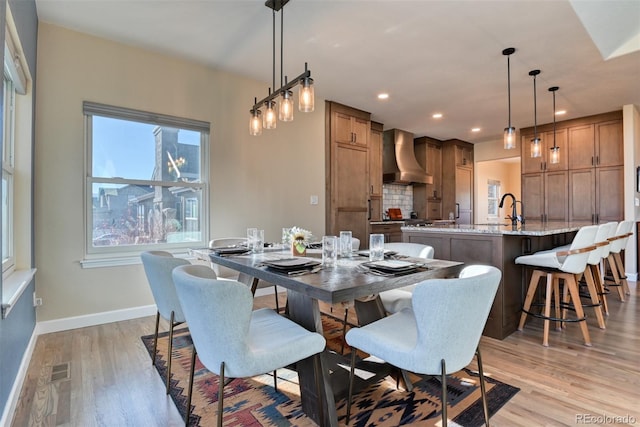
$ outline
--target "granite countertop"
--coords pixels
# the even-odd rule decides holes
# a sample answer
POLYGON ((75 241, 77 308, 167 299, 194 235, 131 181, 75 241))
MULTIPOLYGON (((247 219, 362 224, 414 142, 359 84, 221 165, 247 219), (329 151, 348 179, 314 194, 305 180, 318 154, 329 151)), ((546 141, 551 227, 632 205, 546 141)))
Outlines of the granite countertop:
POLYGON ((593 224, 585 222, 574 222, 570 223, 564 222, 528 222, 523 226, 519 224, 516 228, 507 222, 498 224, 446 225, 408 226, 401 227, 403 232, 450 233, 492 234, 503 235, 530 236, 543 236, 571 232, 576 231, 583 226, 593 224))

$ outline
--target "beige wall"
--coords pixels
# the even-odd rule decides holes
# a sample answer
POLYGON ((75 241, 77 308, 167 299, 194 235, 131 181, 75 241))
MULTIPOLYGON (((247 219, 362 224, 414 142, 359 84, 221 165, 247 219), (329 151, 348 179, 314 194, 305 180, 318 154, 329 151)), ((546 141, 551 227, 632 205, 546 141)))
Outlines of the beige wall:
POLYGON ((41 23, 38 34, 38 82, 36 106, 35 223, 36 283, 38 296, 43 298, 43 305, 38 308, 38 322, 148 305, 153 302, 141 265, 84 269, 79 265, 84 253, 83 182, 84 148, 82 102, 85 100, 211 122, 210 177, 211 237, 245 235, 248 225, 265 229, 266 240, 279 240, 282 226, 300 225, 320 236, 324 233, 324 103, 319 92, 316 97, 316 111, 311 114, 297 113, 293 123, 279 124, 276 131, 265 131, 261 137, 249 137, 248 132, 249 109, 255 96, 265 94, 268 85, 207 68, 197 64, 97 38, 41 23), (309 205, 310 195, 319 195, 319 205, 309 205))
MULTIPOLYGON (((520 159, 520 146, 512 150, 504 150, 502 140, 490 141, 474 145, 474 223, 487 223, 488 196, 487 183, 489 179, 501 181, 501 194, 512 193, 519 201, 521 192, 520 159)), ((499 211, 499 219, 503 220, 506 215, 511 213, 510 202, 509 205, 499 211)), ((518 204, 518 212, 521 213, 521 206, 518 204)))
MULTIPOLYGON (((484 223, 488 222, 487 214, 488 204, 488 180, 496 180, 501 182, 501 190, 500 195, 507 193, 511 193, 515 196, 517 200, 521 200, 521 184, 520 163, 518 157, 517 161, 508 159, 478 162, 474 164, 476 193, 475 201, 474 215, 476 223, 484 223)), ((499 213, 498 217, 500 221, 505 222, 504 218, 511 213, 511 203, 510 198, 503 208, 499 209, 499 213)), ((517 207, 518 213, 522 212, 520 203, 517 207)))

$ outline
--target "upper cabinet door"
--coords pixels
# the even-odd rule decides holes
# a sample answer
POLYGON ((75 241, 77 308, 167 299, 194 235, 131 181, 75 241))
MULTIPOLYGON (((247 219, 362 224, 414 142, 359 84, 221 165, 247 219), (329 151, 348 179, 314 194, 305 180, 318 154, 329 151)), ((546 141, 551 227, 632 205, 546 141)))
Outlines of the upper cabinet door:
POLYGON ((334 126, 333 133, 334 131, 334 138, 337 143, 344 143, 346 144, 353 143, 354 137, 353 138, 352 121, 352 116, 341 112, 336 111, 333 116, 334 126))
POLYGON ((555 138, 556 146, 559 147, 559 163, 551 163, 551 150, 554 145, 554 132, 552 131, 544 133, 543 137, 544 149, 545 151, 543 155, 545 170, 548 171, 553 171, 568 170, 568 159, 569 157, 567 139, 567 129, 560 129, 555 131, 555 138))
POLYGON ((596 166, 618 166, 623 165, 624 161, 623 148, 623 129, 621 120, 615 120, 595 124, 595 138, 596 160, 596 166))
POLYGON ((531 141, 533 138, 533 134, 522 134, 521 137, 521 174, 538 173, 544 171, 544 164, 543 157, 531 157, 531 141))
POLYGON ((569 169, 578 169, 594 167, 595 165, 594 140, 594 125, 588 123, 588 125, 572 127, 568 129, 568 144, 570 156, 569 161, 569 169))

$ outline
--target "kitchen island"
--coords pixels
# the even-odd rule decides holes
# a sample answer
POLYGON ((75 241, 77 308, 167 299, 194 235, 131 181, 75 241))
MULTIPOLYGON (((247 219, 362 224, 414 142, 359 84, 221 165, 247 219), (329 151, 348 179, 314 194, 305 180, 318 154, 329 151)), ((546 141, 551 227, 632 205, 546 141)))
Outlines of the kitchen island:
POLYGON ((543 223, 534 221, 514 227, 511 223, 495 224, 421 226, 402 226, 403 241, 426 244, 434 248, 435 258, 463 262, 467 265, 476 264, 494 265, 504 273, 485 328, 484 335, 502 340, 517 329, 524 297, 531 273, 526 267, 515 264, 514 260, 519 256, 557 247, 571 242, 578 229, 588 223, 543 223))

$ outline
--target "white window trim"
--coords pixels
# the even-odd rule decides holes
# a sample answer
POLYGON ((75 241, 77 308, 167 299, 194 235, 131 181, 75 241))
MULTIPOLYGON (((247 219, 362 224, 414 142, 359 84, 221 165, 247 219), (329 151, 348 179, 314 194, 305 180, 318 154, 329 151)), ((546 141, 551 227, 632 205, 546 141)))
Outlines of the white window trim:
POLYGON ((85 117, 85 172, 84 207, 85 211, 84 220, 84 230, 85 252, 80 264, 83 268, 97 268, 140 264, 139 253, 149 250, 164 250, 172 253, 177 256, 187 256, 189 248, 196 246, 204 246, 208 241, 209 213, 209 164, 210 124, 207 122, 142 111, 86 101, 82 103, 85 117), (113 178, 94 178, 91 173, 92 155, 92 145, 89 139, 92 135, 92 115, 153 124, 197 131, 202 133, 200 160, 201 182, 181 182, 179 187, 190 188, 196 188, 202 190, 200 241, 175 243, 141 245, 129 246, 124 250, 120 247, 104 247, 97 251, 91 249, 92 221, 93 212, 91 208, 92 194, 92 184, 97 181, 107 183, 124 184, 122 183, 157 186, 171 186, 170 182, 113 178))

